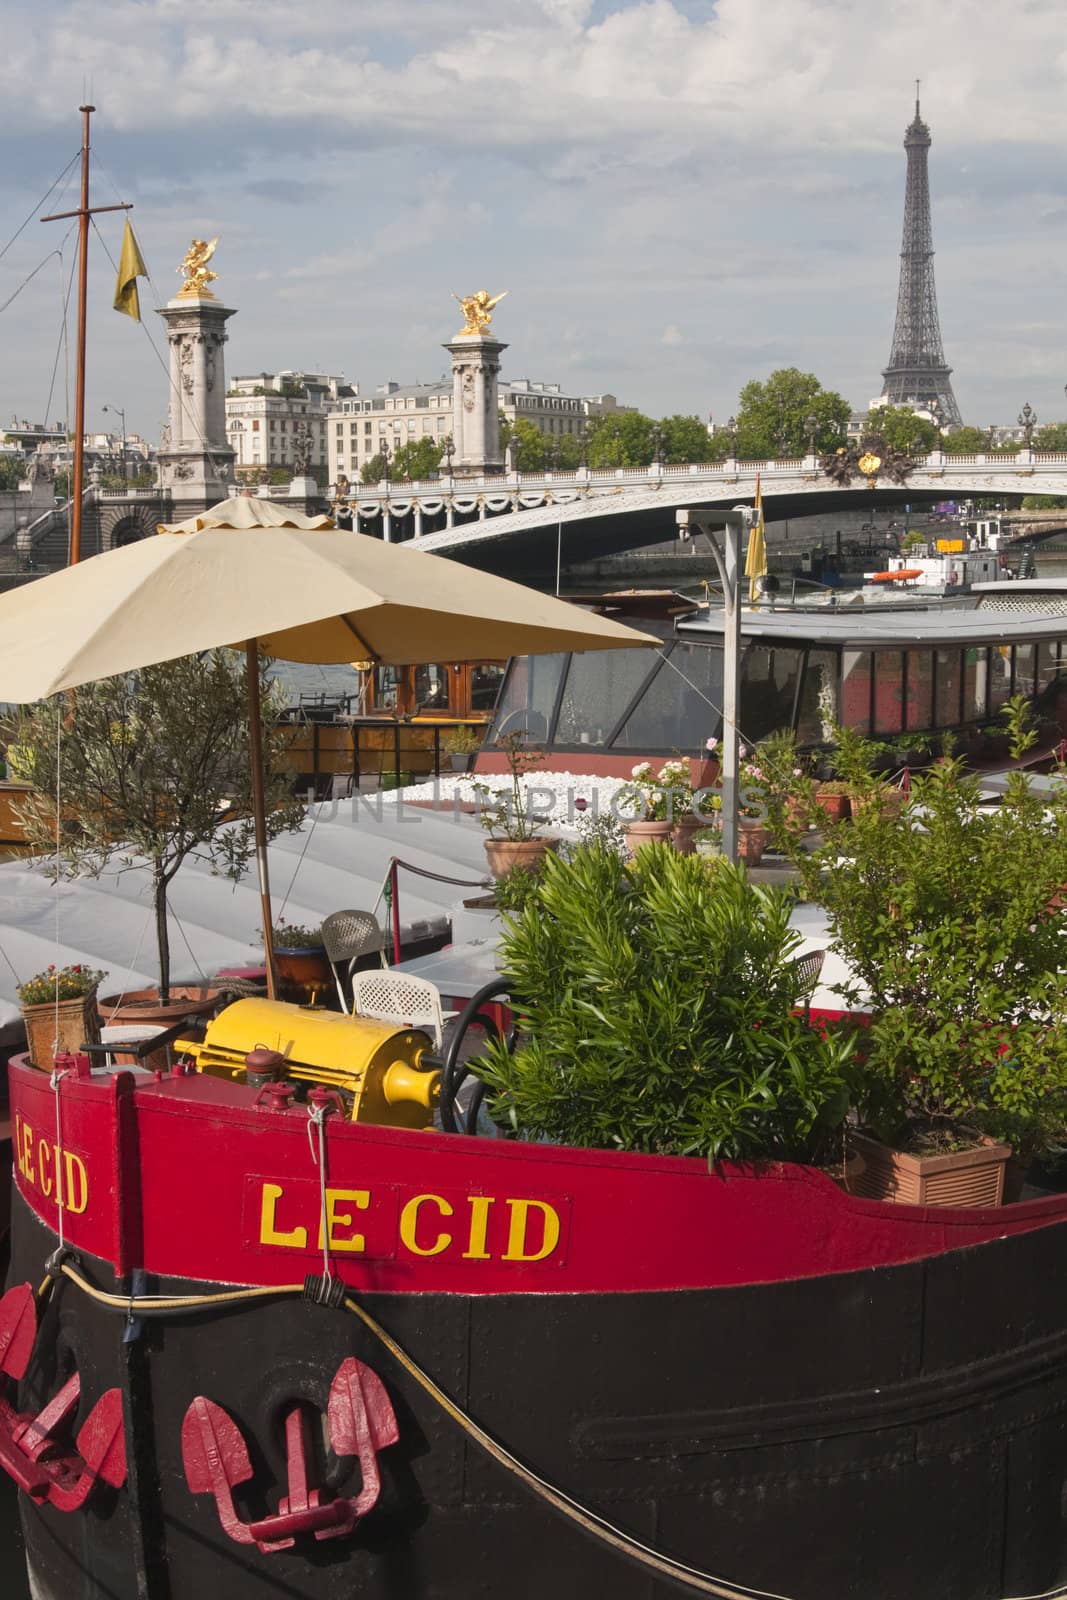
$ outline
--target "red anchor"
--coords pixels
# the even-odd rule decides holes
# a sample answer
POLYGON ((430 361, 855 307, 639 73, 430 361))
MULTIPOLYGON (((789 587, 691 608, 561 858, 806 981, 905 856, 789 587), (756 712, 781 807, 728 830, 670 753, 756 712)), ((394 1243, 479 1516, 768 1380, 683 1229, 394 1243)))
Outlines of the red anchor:
MULTIPOLYGON (((54 1437, 55 1432, 68 1423, 77 1410, 81 1392, 79 1375, 75 1373, 37 1415, 19 1412, 8 1394, 9 1384, 0 1385, 0 1466, 26 1494, 39 1503, 47 1502, 65 1513, 83 1506, 98 1479, 118 1489, 127 1477, 121 1391, 114 1387, 100 1398, 79 1430, 73 1448, 54 1437)), ((31 1284, 26 1283, 9 1290, 0 1301, 0 1372, 15 1383, 23 1377, 29 1364, 37 1331, 36 1304, 31 1284)))
POLYGON ((223 1530, 238 1543, 255 1544, 265 1553, 292 1547, 297 1534, 313 1533, 317 1541, 346 1536, 377 1501, 381 1489, 377 1451, 398 1441, 399 1431, 392 1406, 380 1377, 352 1356, 341 1363, 330 1388, 327 1415, 331 1443, 337 1455, 358 1456, 363 1477, 359 1496, 323 1501, 318 1490, 308 1490, 306 1415, 301 1404, 294 1404, 285 1418, 288 1494, 280 1500, 277 1513, 247 1524, 237 1515, 232 1490, 254 1476, 248 1450, 239 1427, 217 1403, 198 1395, 188 1407, 182 1426, 182 1457, 188 1486, 192 1494, 213 1493, 223 1530))

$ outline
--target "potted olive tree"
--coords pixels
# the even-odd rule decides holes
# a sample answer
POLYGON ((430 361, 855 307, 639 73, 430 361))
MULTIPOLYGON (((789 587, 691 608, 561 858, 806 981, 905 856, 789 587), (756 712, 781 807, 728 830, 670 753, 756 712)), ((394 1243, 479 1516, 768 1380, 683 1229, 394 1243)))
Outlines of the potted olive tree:
POLYGON ((834 944, 854 977, 840 989, 848 1003, 870 1011, 855 1099, 859 1131, 854 1141, 868 1161, 860 1193, 927 1204, 999 1204, 1010 1149, 1023 1167, 1067 1126, 1067 979, 1063 957, 1067 912, 1057 891, 1067 880, 1067 785, 1038 796, 1023 772, 1013 773, 1000 806, 983 805, 980 780, 966 771, 962 759, 943 758, 913 779, 910 800, 899 813, 874 803, 853 812, 853 825, 810 853, 780 812, 773 820, 781 847, 791 854, 808 898, 825 907, 834 944))
MULTIPOLYGON (((12 736, 24 756, 34 787, 19 808, 28 841, 40 854, 36 863, 44 872, 98 876, 109 862, 151 873, 159 978, 158 990, 133 992, 100 1001, 105 1019, 170 1023, 193 1009, 188 991, 172 993, 167 892, 184 860, 196 854, 225 876, 238 880, 254 852, 248 736, 248 710, 243 657, 218 649, 89 684, 29 708, 16 719, 12 736), (57 780, 59 784, 59 847, 57 856, 57 780)), ((265 676, 262 694, 268 836, 301 827, 305 815, 276 769, 288 734, 277 725, 278 689, 265 676)))

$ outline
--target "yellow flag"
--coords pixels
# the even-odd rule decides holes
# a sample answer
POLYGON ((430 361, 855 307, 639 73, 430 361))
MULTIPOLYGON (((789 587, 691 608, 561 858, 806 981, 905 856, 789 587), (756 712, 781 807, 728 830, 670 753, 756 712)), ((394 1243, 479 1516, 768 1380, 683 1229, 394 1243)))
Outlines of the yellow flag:
POLYGON ((757 578, 767 575, 767 563, 763 506, 759 473, 757 473, 754 503, 755 519, 750 531, 744 571, 750 581, 749 590, 750 603, 757 599, 757 578))
POLYGON ((139 299, 136 281, 138 276, 149 276, 130 223, 127 217, 122 244, 113 309, 140 321, 139 299))

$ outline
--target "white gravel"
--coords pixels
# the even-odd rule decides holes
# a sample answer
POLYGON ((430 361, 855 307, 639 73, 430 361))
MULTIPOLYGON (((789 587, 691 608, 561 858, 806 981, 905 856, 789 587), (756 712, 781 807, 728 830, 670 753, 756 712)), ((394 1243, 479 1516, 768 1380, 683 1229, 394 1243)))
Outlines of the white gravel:
MULTIPOLYGON (((580 816, 609 813, 616 792, 629 784, 630 779, 539 770, 520 779, 520 785, 528 805, 534 808, 539 819, 565 837, 578 837, 577 821, 580 816)), ((473 787, 476 782, 485 783, 493 790, 511 794, 511 780, 508 774, 468 775, 461 774, 406 787, 383 795, 385 801, 401 796, 404 802, 434 800, 448 806, 456 801, 476 805, 482 798, 473 787)))

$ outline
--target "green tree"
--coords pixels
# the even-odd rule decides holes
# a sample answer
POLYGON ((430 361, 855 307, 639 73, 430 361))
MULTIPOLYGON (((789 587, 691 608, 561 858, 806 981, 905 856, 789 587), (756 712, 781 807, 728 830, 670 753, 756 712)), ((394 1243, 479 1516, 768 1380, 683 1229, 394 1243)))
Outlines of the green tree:
POLYGON ((421 481, 437 473, 442 455, 441 447, 428 435, 415 440, 409 440, 399 447, 392 460, 391 476, 399 480, 421 481))
POLYGON ((383 455, 379 452, 365 462, 360 473, 361 482, 368 485, 375 485, 381 482, 384 476, 386 463, 383 455))
POLYGON ((608 414, 592 419, 589 430, 589 463, 591 468, 604 470, 619 467, 643 467, 651 464, 654 454, 654 430, 656 425, 653 419, 637 411, 608 414))
POLYGON ((737 416, 739 458, 753 460, 770 459, 782 454, 788 457, 800 457, 807 453, 809 437, 808 417, 815 417, 815 446, 820 452, 836 448, 844 439, 851 407, 840 394, 825 389, 814 375, 791 367, 773 372, 764 383, 753 379, 740 392, 737 416))
POLYGON ((953 454, 985 453, 988 448, 988 431, 972 426, 965 426, 957 429, 943 436, 942 447, 945 452, 953 454))
POLYGON ((26 476, 27 468, 26 458, 22 455, 12 456, 5 454, 0 457, 0 490, 17 490, 19 482, 26 476))
POLYGON ((660 426, 664 436, 666 461, 673 463, 704 463, 713 459, 712 440, 705 425, 698 416, 675 414, 662 419, 660 426))
POLYGON ((907 407, 886 406, 872 410, 869 414, 867 431, 878 434, 893 448, 909 454, 924 454, 936 448, 939 440, 939 430, 933 422, 918 416, 907 407))
POLYGON ((1067 451, 1067 421, 1047 425, 1036 431, 1033 437, 1033 446, 1035 450, 1059 452, 1067 451))
MULTIPOLYGON (((60 873, 98 875, 113 858, 132 868, 146 861, 153 879, 161 1000, 169 999, 170 963, 167 899, 169 886, 184 860, 193 853, 210 861, 215 870, 236 881, 254 854, 247 691, 244 658, 220 649, 92 683, 35 705, 16 719, 9 733, 22 770, 35 786, 19 809, 28 842, 43 853, 40 865, 55 872, 57 741, 62 764, 60 873)), ((288 779, 277 772, 291 734, 278 725, 280 687, 263 674, 260 713, 263 719, 268 838, 301 827, 305 810, 288 795, 288 779)))
POLYGON ((535 424, 525 418, 518 418, 512 423, 501 413, 499 419, 499 434, 501 449, 505 450, 513 440, 516 445, 516 465, 518 472, 535 473, 544 471, 547 440, 535 424))
POLYGON ((1023 498, 1022 509, 1044 510, 1059 509, 1067 505, 1067 499, 1061 496, 1043 495, 1028 495, 1023 498))

